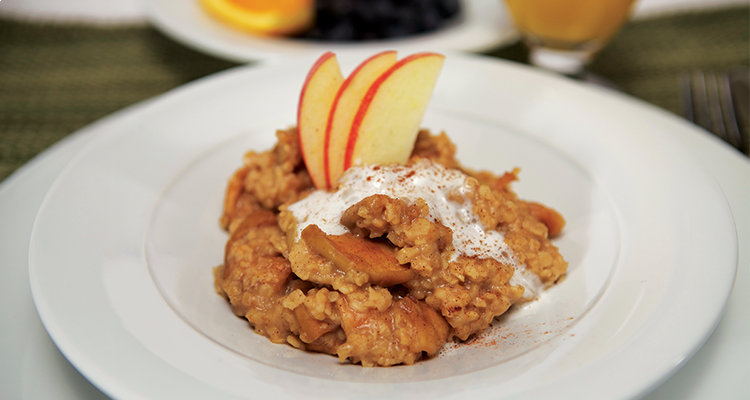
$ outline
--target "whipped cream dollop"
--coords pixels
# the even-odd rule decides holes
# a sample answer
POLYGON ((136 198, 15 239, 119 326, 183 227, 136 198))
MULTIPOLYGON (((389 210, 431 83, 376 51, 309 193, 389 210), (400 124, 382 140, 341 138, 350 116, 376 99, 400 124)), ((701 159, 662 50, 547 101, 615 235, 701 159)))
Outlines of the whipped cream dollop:
POLYGON ((413 165, 369 166, 353 167, 347 170, 341 178, 338 190, 334 192, 319 190, 288 207, 298 222, 298 235, 307 225, 314 224, 329 235, 345 234, 348 230, 340 221, 343 211, 367 197, 378 194, 401 199, 412 205, 419 197, 426 202, 430 211, 428 217, 431 221, 438 221, 453 231, 454 260, 461 254, 471 257, 492 258, 514 267, 515 271, 510 284, 523 286, 526 290, 523 297, 534 298, 544 289, 539 278, 525 269, 525 265, 520 264, 510 248, 504 241, 504 235, 497 230, 485 228, 472 209, 473 204, 465 195, 470 188, 467 181, 469 177, 460 171, 446 168, 428 160, 422 160, 413 165), (464 199, 461 203, 451 199, 464 199))

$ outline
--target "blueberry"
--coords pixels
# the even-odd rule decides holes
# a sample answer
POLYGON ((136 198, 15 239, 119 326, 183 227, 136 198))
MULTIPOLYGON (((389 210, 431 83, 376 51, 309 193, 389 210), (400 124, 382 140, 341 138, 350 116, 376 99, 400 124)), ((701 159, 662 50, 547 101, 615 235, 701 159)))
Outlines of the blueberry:
POLYGON ((444 21, 456 15, 460 12, 459 0, 316 0, 316 23, 314 27, 299 37, 310 39, 342 41, 359 40, 366 40, 402 37, 422 32, 427 32, 440 28, 444 21))
POLYGON ((335 41, 346 41, 355 40, 357 32, 351 22, 347 20, 342 20, 337 24, 322 32, 322 38, 326 40, 335 41))
POLYGON ((458 0, 436 0, 436 4, 437 10, 442 18, 446 19, 458 14, 460 6, 458 0))

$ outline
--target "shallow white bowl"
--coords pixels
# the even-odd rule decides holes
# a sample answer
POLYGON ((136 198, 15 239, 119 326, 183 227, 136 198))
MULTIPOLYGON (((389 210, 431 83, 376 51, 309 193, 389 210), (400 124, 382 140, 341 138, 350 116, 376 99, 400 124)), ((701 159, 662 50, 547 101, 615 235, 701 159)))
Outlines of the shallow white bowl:
MULTIPOLYGON (((65 169, 43 202, 32 233, 29 257, 32 292, 41 318, 57 346, 85 376, 113 397, 245 398, 258 396, 330 398, 358 397, 513 398, 624 398, 646 393, 670 375, 697 350, 716 325, 731 290, 737 263, 737 246, 732 217, 719 187, 672 132, 685 127, 661 112, 620 95, 584 87, 545 73, 497 61, 450 54, 423 125, 434 130, 446 129, 459 148, 459 157, 466 166, 502 171, 522 166, 521 180, 515 187, 521 196, 553 206, 565 214, 570 226, 557 243, 571 263, 569 277, 533 304, 510 313, 481 343, 450 349, 437 358, 411 367, 366 369, 339 363, 330 356, 304 353, 270 343, 251 332, 212 291, 211 267, 221 263, 224 237, 217 225, 223 186, 247 149, 263 150, 274 144, 273 129, 293 124, 297 93, 309 66, 292 63, 233 70, 179 89, 156 101, 122 124, 114 120, 65 169)), ((356 60, 342 60, 349 69, 356 60)))

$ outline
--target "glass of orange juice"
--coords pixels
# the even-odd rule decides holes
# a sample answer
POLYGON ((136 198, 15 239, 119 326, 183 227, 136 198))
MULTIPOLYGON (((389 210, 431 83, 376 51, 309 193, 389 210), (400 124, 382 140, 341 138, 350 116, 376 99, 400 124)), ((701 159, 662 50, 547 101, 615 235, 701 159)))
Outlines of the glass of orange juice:
POLYGON ((504 0, 516 26, 530 50, 529 58, 532 64, 566 74, 573 75, 582 71, 584 66, 619 30, 628 19, 635 0, 504 0))

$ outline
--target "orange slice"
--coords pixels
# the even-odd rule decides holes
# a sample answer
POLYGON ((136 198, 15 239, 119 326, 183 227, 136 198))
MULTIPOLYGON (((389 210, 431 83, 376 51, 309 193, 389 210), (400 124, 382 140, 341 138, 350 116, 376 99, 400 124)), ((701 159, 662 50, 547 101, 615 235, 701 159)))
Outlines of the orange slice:
POLYGON ((237 29, 253 33, 274 36, 293 34, 310 27, 314 18, 314 0, 199 0, 201 4, 208 13, 225 23, 237 29))

